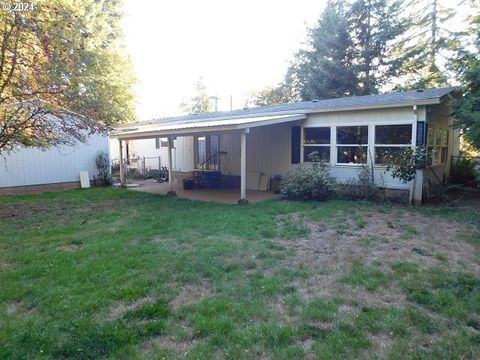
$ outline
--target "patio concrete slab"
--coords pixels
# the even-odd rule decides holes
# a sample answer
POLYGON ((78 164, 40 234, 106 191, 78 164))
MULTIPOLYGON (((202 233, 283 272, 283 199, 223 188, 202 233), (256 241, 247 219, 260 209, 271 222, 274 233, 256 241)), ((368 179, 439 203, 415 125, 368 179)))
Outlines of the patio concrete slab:
MULTIPOLYGON (((240 197, 240 188, 207 189, 183 190, 183 183, 179 181, 174 181, 174 189, 179 197, 195 200, 216 202, 230 204, 236 204, 240 197)), ((168 183, 159 183, 155 181, 145 180, 147 181, 136 181, 134 182, 140 186, 130 188, 131 190, 158 194, 165 194, 169 191, 169 187, 168 183)), ((247 198, 250 203, 254 203, 272 199, 278 199, 280 196, 270 191, 247 190, 247 198)))

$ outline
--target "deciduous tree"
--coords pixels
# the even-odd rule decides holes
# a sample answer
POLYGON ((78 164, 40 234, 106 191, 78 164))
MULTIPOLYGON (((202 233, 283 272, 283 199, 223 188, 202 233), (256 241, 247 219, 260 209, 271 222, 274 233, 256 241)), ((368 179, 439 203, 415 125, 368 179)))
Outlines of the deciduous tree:
POLYGON ((38 0, 34 7, 18 11, 0 10, 0 153, 8 151, 17 146, 48 147, 58 144, 84 140, 89 133, 105 132, 114 125, 134 118, 132 83, 134 79, 129 59, 123 54, 119 25, 121 4, 120 0, 38 0))
POLYGON ((185 112, 191 114, 206 112, 210 112, 213 110, 210 101, 208 93, 206 87, 202 78, 200 78, 195 85, 195 95, 188 100, 184 101, 180 104, 180 108, 185 112))
POLYGON ((269 86, 260 91, 254 92, 251 95, 250 102, 253 102, 254 105, 259 106, 273 105, 287 103, 297 101, 298 97, 293 86, 291 78, 288 73, 285 79, 281 83, 274 87, 269 86))

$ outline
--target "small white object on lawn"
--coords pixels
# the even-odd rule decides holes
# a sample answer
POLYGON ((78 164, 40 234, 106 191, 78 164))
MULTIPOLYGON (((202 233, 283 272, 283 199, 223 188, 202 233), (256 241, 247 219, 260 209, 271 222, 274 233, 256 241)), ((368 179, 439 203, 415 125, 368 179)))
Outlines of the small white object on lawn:
POLYGON ((260 172, 253 172, 247 171, 246 174, 246 189, 251 190, 258 190, 259 188, 259 186, 261 174, 260 172))
POLYGON ((259 181, 259 184, 258 189, 262 191, 267 191, 268 189, 269 182, 270 178, 267 174, 263 173, 261 173, 259 181))
POLYGON ((80 178, 81 188, 90 188, 90 184, 89 175, 87 171, 81 171, 80 174, 80 178))

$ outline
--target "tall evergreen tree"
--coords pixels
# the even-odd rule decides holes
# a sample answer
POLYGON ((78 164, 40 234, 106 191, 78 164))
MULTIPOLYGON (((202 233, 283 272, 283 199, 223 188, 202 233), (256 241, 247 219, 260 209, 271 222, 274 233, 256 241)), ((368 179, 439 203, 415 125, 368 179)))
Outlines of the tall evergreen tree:
POLYGON ((294 63, 290 69, 294 75, 294 85, 301 99, 306 100, 378 93, 379 89, 398 69, 399 60, 390 58, 392 41, 404 30, 398 15, 401 2, 397 0, 357 0, 352 3, 347 3, 336 1, 329 1, 316 26, 309 33, 309 48, 298 52, 294 63))
POLYGON ((352 40, 349 35, 347 14, 341 1, 329 1, 316 26, 309 31, 308 49, 299 51, 296 55, 296 59, 290 70, 294 75, 294 86, 297 90, 300 98, 306 100, 339 97, 356 94, 356 78, 351 56, 352 40))
POLYGON ((464 137, 468 144, 480 150, 480 0, 472 0, 472 14, 469 18, 469 28, 466 33, 466 38, 462 47, 458 49, 457 55, 450 65, 457 75, 457 79, 463 84, 463 94, 461 98, 454 102, 454 107, 457 120, 457 125, 462 131, 464 137))
POLYGON ((393 76, 397 73, 400 63, 399 58, 391 58, 391 50, 394 40, 405 30, 399 16, 401 1, 377 0, 356 0, 353 4, 348 14, 349 22, 349 30, 351 34, 353 43, 352 56, 357 82, 357 87, 356 94, 363 95, 377 93, 382 85, 383 85, 393 76))
POLYGON ((448 78, 445 72, 445 68, 442 64, 451 46, 454 37, 452 32, 447 28, 446 24, 455 14, 454 9, 442 6, 438 0, 412 0, 406 5, 407 12, 405 16, 408 20, 408 28, 396 46, 398 54, 403 57, 403 63, 401 68, 400 77, 401 84, 399 88, 406 89, 423 88, 444 86, 448 85, 448 78))

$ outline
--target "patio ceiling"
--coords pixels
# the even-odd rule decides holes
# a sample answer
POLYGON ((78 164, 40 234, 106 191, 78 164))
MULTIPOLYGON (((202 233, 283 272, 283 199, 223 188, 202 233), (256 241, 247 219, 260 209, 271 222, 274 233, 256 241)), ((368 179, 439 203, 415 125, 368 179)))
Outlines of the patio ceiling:
POLYGON ((117 128, 111 135, 111 137, 123 140, 132 139, 145 139, 149 138, 173 136, 179 135, 184 136, 206 133, 215 133, 219 132, 241 130, 256 127, 289 122, 303 120, 307 118, 307 114, 291 114, 287 115, 281 115, 263 116, 236 118, 224 118, 204 119, 200 121, 182 121, 165 123, 147 124, 138 123, 129 127, 125 127, 117 128))

